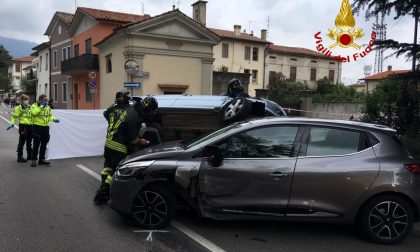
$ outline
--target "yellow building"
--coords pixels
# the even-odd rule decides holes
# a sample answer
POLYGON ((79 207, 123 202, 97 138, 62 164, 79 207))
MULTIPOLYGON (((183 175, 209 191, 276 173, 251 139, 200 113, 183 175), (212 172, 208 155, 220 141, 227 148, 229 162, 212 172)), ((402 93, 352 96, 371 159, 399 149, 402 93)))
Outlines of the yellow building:
POLYGON ((366 83, 364 82, 361 82, 359 83, 354 84, 348 86, 351 87, 355 89, 357 93, 365 93, 366 91, 366 83))
POLYGON ((366 92, 371 92, 379 85, 382 80, 387 78, 387 77, 395 74, 399 74, 406 73, 410 72, 410 70, 392 70, 392 66, 388 66, 388 67, 387 71, 386 71, 372 75, 366 77, 361 79, 361 80, 365 81, 366 85, 366 92))
POLYGON ((140 83, 141 87, 133 89, 132 95, 165 94, 212 94, 213 46, 217 45, 220 39, 217 35, 184 14, 177 9, 146 20, 126 25, 118 28, 109 36, 95 45, 100 51, 99 59, 101 88, 100 93, 101 100, 100 108, 106 108, 114 101, 115 93, 124 87, 124 82, 140 83), (134 76, 126 73, 124 67, 127 60, 133 60, 138 63, 140 72, 134 76))

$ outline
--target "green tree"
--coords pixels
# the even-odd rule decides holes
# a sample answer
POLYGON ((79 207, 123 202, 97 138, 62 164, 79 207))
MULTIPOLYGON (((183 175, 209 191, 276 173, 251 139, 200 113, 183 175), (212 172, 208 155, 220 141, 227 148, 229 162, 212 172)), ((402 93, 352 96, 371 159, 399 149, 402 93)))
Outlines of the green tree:
POLYGON ((420 134, 420 88, 419 90, 420 71, 407 74, 393 75, 382 81, 373 92, 368 94, 366 97, 363 109, 364 116, 363 121, 385 125, 396 129, 399 134, 412 135, 416 135, 420 134))
POLYGON ((282 73, 277 73, 270 81, 268 88, 270 91, 268 98, 274 101, 283 106, 286 105, 299 104, 299 91, 308 88, 304 84, 300 82, 296 82, 295 80, 287 79, 285 77, 282 73))
POLYGON ((9 62, 12 58, 9 53, 3 46, 4 45, 0 45, 0 89, 3 89, 8 92, 9 86, 8 70, 9 62))
POLYGON ((406 55, 407 59, 412 59, 412 71, 415 71, 416 67, 416 60, 420 58, 420 52, 418 42, 418 27, 420 12, 420 0, 354 0, 353 7, 354 13, 359 13, 365 10, 365 16, 367 20, 378 15, 390 15, 391 13, 395 13, 394 19, 398 19, 406 15, 414 17, 414 43, 403 43, 390 39, 376 42, 378 49, 391 49, 396 51, 389 56, 396 55, 394 56, 406 55))
POLYGON ((363 93, 357 93, 355 89, 351 87, 348 87, 342 84, 338 84, 338 85, 330 83, 326 77, 317 81, 317 93, 313 96, 313 101, 318 102, 361 102, 364 95, 363 93))

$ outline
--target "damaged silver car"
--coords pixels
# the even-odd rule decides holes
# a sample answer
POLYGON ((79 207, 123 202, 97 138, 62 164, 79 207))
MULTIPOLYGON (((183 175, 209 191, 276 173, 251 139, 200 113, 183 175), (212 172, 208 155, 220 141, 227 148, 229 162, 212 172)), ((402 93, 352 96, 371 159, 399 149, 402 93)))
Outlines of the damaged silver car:
POLYGON ((138 226, 150 229, 166 227, 175 214, 178 204, 188 204, 204 217, 221 220, 232 219, 262 219, 354 223, 366 237, 377 243, 390 244, 402 241, 410 232, 414 222, 419 221, 420 192, 420 166, 398 142, 394 130, 383 126, 354 122, 295 118, 277 118, 254 120, 230 125, 191 143, 169 142, 142 150, 121 162, 112 182, 110 205, 119 212, 131 217, 138 226))

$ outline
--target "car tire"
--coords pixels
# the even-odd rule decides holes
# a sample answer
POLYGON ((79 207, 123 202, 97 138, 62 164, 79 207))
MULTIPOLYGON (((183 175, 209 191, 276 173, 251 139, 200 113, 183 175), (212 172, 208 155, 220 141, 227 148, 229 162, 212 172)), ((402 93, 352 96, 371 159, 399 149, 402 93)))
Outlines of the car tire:
POLYGON ((395 195, 381 195, 370 200, 365 204, 361 210, 358 221, 358 226, 359 230, 364 237, 376 243, 389 245, 398 243, 405 239, 410 233, 413 225, 414 217, 413 210, 407 201, 400 197, 395 195))
POLYGON ((165 186, 161 185, 153 185, 145 188, 138 192, 133 202, 132 209, 131 218, 136 226, 145 229, 158 229, 166 227, 168 225, 175 214, 176 210, 176 204, 175 197, 165 186))
POLYGON ((239 98, 235 98, 226 105, 223 111, 223 121, 227 123, 229 123, 237 121, 245 118, 250 114, 251 110, 251 105, 250 103, 246 98, 242 97, 237 97, 239 98))

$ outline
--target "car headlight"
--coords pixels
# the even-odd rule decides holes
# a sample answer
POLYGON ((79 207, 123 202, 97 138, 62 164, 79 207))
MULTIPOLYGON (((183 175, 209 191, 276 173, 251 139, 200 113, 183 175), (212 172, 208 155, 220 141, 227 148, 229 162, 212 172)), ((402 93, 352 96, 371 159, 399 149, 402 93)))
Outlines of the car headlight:
POLYGON ((129 177, 136 173, 138 171, 146 168, 155 162, 154 160, 150 161, 143 161, 128 163, 118 168, 117 172, 117 176, 125 177, 129 177))

